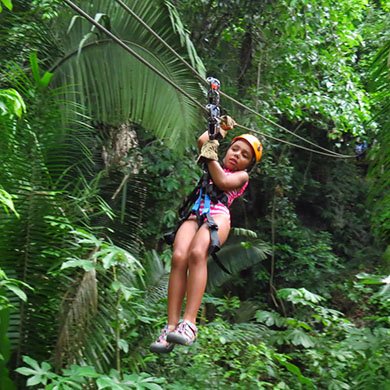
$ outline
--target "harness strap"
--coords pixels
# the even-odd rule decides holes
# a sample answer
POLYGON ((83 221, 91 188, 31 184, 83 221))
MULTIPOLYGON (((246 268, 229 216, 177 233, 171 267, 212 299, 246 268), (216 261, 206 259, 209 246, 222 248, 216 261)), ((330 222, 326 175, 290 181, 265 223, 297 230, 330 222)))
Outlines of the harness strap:
POLYGON ((218 226, 215 222, 210 213, 206 213, 206 222, 210 232, 210 241, 209 252, 210 254, 215 253, 220 250, 220 241, 218 235, 218 226))
POLYGON ((223 264, 217 255, 217 253, 220 249, 220 241, 218 235, 218 226, 215 222, 209 212, 206 216, 207 220, 207 224, 209 228, 210 232, 210 238, 211 240, 209 248, 209 253, 213 259, 222 270, 227 273, 231 275, 231 273, 223 264))
POLYGON ((209 172, 205 170, 196 187, 188 197, 182 206, 179 211, 180 218, 174 230, 164 235, 164 239, 168 244, 172 245, 174 241, 176 233, 184 221, 188 219, 191 214, 195 215, 199 226, 206 222, 210 233, 210 244, 208 252, 222 270, 227 273, 231 274, 222 263, 216 254, 216 252, 220 250, 221 245, 218 235, 218 226, 215 222, 210 213, 211 203, 216 203, 219 201, 227 205, 227 196, 214 185, 210 182, 210 177, 209 172), (203 200, 203 208, 201 214, 199 210, 203 200), (193 207, 189 209, 190 204, 193 204, 193 207))

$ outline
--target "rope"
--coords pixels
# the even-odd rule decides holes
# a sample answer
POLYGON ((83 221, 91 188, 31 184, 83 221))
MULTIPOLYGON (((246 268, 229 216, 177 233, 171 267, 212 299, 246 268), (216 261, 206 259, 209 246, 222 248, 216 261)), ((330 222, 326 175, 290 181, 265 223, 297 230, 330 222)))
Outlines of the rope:
MULTIPOLYGON (((191 64, 190 64, 178 53, 163 39, 141 18, 129 7, 121 0, 113 0, 117 3, 130 14, 161 43, 167 48, 184 64, 189 68, 198 79, 204 83, 209 84, 191 64)), ((275 122, 256 111, 238 101, 237 100, 221 91, 220 94, 237 105, 246 110, 261 118, 269 123, 309 144, 336 156, 346 158, 355 158, 355 156, 345 155, 333 151, 316 144, 313 142, 297 134, 275 122)), ((294 146, 299 147, 294 144, 288 143, 288 141, 281 140, 278 142, 284 142, 294 146)))
POLYGON ((138 59, 142 63, 158 75, 175 89, 181 93, 189 99, 194 105, 199 107, 203 110, 207 112, 207 109, 202 105, 194 98, 189 94, 177 85, 164 74, 148 62, 141 56, 103 26, 97 22, 89 15, 71 1, 69 0, 62 0, 67 4, 77 13, 81 15, 97 28, 103 32, 107 35, 129 53, 138 59))
MULTIPOLYGON (((138 59, 142 63, 154 72, 179 92, 185 96, 196 106, 200 108, 204 111, 208 112, 207 108, 201 104, 194 98, 176 84, 136 52, 128 46, 120 39, 95 20, 89 15, 70 0, 62 0, 77 13, 86 19, 97 28, 102 31, 129 53, 138 59)), ((337 153, 322 147, 296 134, 266 117, 243 104, 221 91, 221 95, 225 97, 241 107, 249 111, 277 127, 310 144, 327 152, 325 153, 314 150, 261 132, 238 124, 236 126, 250 132, 256 133, 268 138, 305 150, 331 157, 340 158, 355 158, 355 156, 345 155, 337 153)), ((125 4, 120 0, 114 0, 134 17, 181 61, 191 70, 198 79, 205 83, 209 84, 199 73, 151 28, 125 4)))

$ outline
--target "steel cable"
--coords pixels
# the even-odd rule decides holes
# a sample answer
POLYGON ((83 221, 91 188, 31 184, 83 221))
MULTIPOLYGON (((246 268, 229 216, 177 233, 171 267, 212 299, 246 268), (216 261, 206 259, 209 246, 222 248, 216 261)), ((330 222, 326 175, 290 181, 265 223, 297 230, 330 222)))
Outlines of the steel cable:
MULTIPOLYGON (((145 28, 157 39, 176 56, 179 60, 189 68, 198 79, 204 83, 208 84, 207 82, 191 64, 190 64, 178 53, 163 39, 141 18, 128 6, 121 0, 113 0, 117 3, 131 15, 145 28)), ((329 154, 332 154, 339 157, 348 158, 354 158, 355 156, 344 155, 325 148, 301 136, 282 126, 238 101, 237 100, 221 91, 220 94, 229 100, 243 108, 248 111, 258 116, 269 123, 287 132, 296 137, 309 144, 325 151, 329 154)), ((299 147, 299 145, 293 144, 295 147, 299 147)), ((288 141, 281 140, 279 142, 286 142, 288 141)), ((269 135, 264 134, 265 138, 269 135)), ((307 151, 311 149, 306 148, 307 151)))
MULTIPOLYGON (((208 112, 207 108, 201 104, 194 98, 171 80, 127 45, 119 38, 108 30, 70 0, 62 0, 77 13, 86 19, 98 29, 106 34, 115 42, 163 79, 179 92, 188 98, 192 103, 200 108, 204 111, 208 112)), ((301 136, 298 135, 243 104, 232 97, 220 91, 221 95, 248 111, 258 116, 269 123, 287 132, 303 141, 323 150, 327 153, 317 151, 270 135, 247 127, 239 124, 235 126, 250 132, 256 133, 268 138, 305 150, 330 157, 341 158, 355 158, 355 156, 345 155, 332 151, 314 143, 301 136)), ((189 68, 198 79, 204 83, 209 84, 196 70, 196 69, 183 58, 133 11, 125 4, 120 0, 113 0, 116 2, 129 13, 158 40, 166 47, 184 64, 189 68)))

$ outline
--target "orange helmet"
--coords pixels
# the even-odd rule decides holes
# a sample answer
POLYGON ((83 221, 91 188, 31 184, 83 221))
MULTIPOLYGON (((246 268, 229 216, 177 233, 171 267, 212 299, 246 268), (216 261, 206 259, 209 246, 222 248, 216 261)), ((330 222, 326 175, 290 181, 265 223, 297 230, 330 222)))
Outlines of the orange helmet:
POLYGON ((257 163, 261 160, 263 147, 261 143, 258 139, 258 138, 250 134, 243 134, 241 135, 236 137, 232 140, 231 144, 239 140, 243 140, 249 144, 252 148, 254 153, 254 156, 257 163))

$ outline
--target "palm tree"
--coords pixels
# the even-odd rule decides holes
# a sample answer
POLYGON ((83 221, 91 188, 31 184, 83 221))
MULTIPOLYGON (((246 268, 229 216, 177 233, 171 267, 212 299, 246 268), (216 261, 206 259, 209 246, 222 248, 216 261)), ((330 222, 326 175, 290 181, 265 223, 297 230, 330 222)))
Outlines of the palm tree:
MULTIPOLYGON (((53 61, 52 70, 54 74, 50 89, 47 85, 53 76, 41 72, 36 59, 31 59, 31 78, 16 64, 11 65, 5 80, 19 91, 26 101, 27 113, 23 119, 1 130, 6 134, 0 142, 1 169, 0 180, 5 190, 16 195, 15 207, 21 218, 2 214, 0 220, 0 264, 9 276, 27 282, 35 291, 28 295, 28 304, 13 302, 16 309, 11 316, 9 329, 14 365, 20 365, 22 354, 28 354, 40 360, 47 359, 53 352, 54 344, 63 364, 73 361, 90 362, 103 369, 111 366, 113 358, 117 352, 117 326, 110 324, 112 316, 117 314, 118 295, 110 295, 114 269, 119 273, 114 280, 136 284, 138 272, 142 267, 131 259, 132 268, 116 265, 103 270, 95 253, 100 253, 105 241, 102 237, 91 243, 79 238, 80 227, 109 239, 110 232, 102 229, 108 220, 116 215, 102 196, 102 178, 107 178, 107 171, 122 170, 130 181, 123 193, 125 203, 140 186, 139 173, 130 169, 132 161, 121 162, 131 149, 138 149, 136 131, 147 131, 164 140, 168 146, 186 147, 202 119, 198 109, 111 41, 92 29, 86 21, 74 16, 68 9, 61 9, 60 15, 51 28, 55 30, 63 56, 53 61), (95 265, 90 269, 83 268, 60 270, 61 264, 68 258, 95 265), (133 137, 136 141, 118 157, 113 151, 124 150, 116 144, 125 138, 129 140, 133 137), (102 149, 97 140, 105 137, 108 159, 101 158, 102 149), (96 306, 97 279, 99 282, 99 300, 96 306), (108 134, 97 133, 97 129, 104 129, 108 134), (74 350, 63 350, 73 343, 74 350), (59 317, 58 312, 61 301, 63 309, 59 317)), ((202 97, 201 89, 189 72, 160 44, 139 26, 112 1, 81 1, 81 6, 107 25, 139 53, 185 90, 198 98, 202 97)), ((132 5, 138 14, 172 45, 176 45, 184 54, 189 47, 193 64, 199 68, 201 62, 196 58, 173 7, 164 2, 147 1, 139 2, 134 1, 132 5), (181 50, 181 40, 188 45, 181 50)), ((141 210, 138 202, 136 207, 127 211, 134 221, 141 210)), ((110 246, 115 259, 130 257, 110 246)), ((136 240, 136 236, 127 235, 127 241, 136 240)), ((116 189, 122 180, 116 178, 116 189)))

